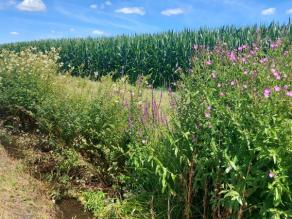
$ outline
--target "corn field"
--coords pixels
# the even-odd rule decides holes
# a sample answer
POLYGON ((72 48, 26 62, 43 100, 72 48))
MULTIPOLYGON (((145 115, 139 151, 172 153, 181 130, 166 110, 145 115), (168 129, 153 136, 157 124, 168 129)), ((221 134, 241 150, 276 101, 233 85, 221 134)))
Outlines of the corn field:
POLYGON ((181 69, 185 71, 189 70, 193 51, 194 45, 201 45, 210 49, 214 48, 217 42, 224 43, 230 49, 238 47, 240 45, 256 42, 262 45, 269 46, 270 40, 286 37, 291 41, 292 37, 292 25, 290 19, 287 24, 282 25, 277 23, 272 23, 269 25, 257 25, 246 27, 227 26, 215 29, 202 28, 196 31, 188 29, 181 32, 170 31, 157 34, 148 34, 128 36, 122 35, 122 36, 98 38, 85 38, 50 40, 45 40, 1 45, 0 47, 11 50, 20 51, 26 47, 35 47, 40 51, 50 50, 51 47, 60 48, 60 62, 63 63, 63 70, 72 70, 72 75, 79 76, 88 76, 92 78, 98 78, 107 74, 112 74, 115 79, 126 74, 131 82, 135 82, 139 75, 147 76, 149 82, 157 86, 169 85, 179 79, 179 74, 176 69, 181 69))

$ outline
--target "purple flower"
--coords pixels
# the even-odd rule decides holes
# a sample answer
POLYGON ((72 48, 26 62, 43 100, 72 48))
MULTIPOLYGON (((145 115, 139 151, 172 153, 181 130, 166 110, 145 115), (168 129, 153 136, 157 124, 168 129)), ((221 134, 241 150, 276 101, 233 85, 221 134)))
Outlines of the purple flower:
POLYGON ((288 91, 286 94, 287 96, 292 97, 292 91, 288 91))
POLYGON ((284 89, 287 90, 288 90, 288 85, 284 85, 284 89))
POLYGON ((271 90, 268 88, 267 87, 264 91, 264 95, 267 99, 270 95, 271 93, 271 90))
POLYGON ((248 48, 248 46, 246 45, 242 45, 243 50, 244 49, 248 48))
POLYGON ((275 86, 274 89, 277 93, 278 92, 281 90, 281 87, 277 86, 275 86))
POLYGON ((212 110, 212 106, 208 106, 207 108, 208 110, 212 110))
POLYGON ((284 56, 288 56, 288 51, 284 51, 284 56))
POLYGON ((243 49, 243 47, 241 45, 239 48, 238 46, 238 51, 240 51, 240 53, 243 49))

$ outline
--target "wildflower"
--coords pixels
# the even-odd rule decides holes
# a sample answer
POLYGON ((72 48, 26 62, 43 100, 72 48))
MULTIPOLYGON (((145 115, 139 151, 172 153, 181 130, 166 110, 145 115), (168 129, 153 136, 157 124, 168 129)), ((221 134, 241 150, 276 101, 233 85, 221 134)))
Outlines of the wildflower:
POLYGON ((275 86, 274 89, 277 93, 278 92, 281 90, 281 87, 277 86, 275 86))
POLYGON ((248 46, 246 45, 242 45, 243 50, 244 49, 248 48, 248 46))
POLYGON ((270 170, 268 174, 269 178, 271 178, 271 179, 275 177, 276 176, 276 172, 275 174, 274 172, 270 170))
POLYGON ((267 87, 264 91, 264 95, 267 99, 270 95, 271 93, 271 90, 268 88, 267 87))
POLYGON ((241 45, 239 48, 238 46, 238 51, 241 51, 239 52, 243 51, 243 47, 241 45))
POLYGON ((268 58, 264 57, 266 58, 262 58, 260 61, 261 64, 263 64, 267 62, 268 62, 268 58))
POLYGON ((231 86, 233 86, 235 85, 235 81, 231 81, 230 85, 231 83, 231 86))
POLYGON ((218 83, 217 86, 218 88, 222 87, 221 83, 218 83))
POLYGON ((251 49, 249 54, 251 55, 255 55, 255 51, 252 50, 251 49))
POLYGON ((248 73, 247 69, 246 71, 245 69, 243 72, 244 75, 247 75, 248 73))
POLYGON ((243 88, 247 89, 248 86, 245 84, 244 83, 243 88))
POLYGON ((207 108, 208 110, 212 110, 212 106, 208 106, 207 108))
POLYGON ((222 97, 226 95, 222 92, 221 91, 219 95, 222 97))
POLYGON ((244 57, 241 59, 242 63, 246 64, 247 63, 247 59, 244 57))
POLYGON ((229 60, 235 62, 236 62, 237 58, 235 53, 233 51, 229 53, 228 56, 229 60))
POLYGON ((288 91, 286 94, 287 96, 292 97, 292 91, 288 91))
POLYGON ((274 69, 271 69, 271 70, 273 74, 276 79, 276 80, 280 80, 281 78, 280 72, 274 69))
POLYGON ((212 65, 212 61, 211 60, 207 60, 209 61, 206 61, 206 65, 212 65))
POLYGON ((217 76, 215 72, 211 72, 213 73, 211 75, 213 79, 216 79, 217 76))
POLYGON ((283 89, 284 87, 284 90, 288 90, 288 85, 284 85, 283 89))
POLYGON ((199 46, 196 44, 194 44, 193 47, 194 50, 198 50, 199 46))
POLYGON ((211 116, 210 112, 208 111, 205 112, 205 117, 208 118, 212 117, 211 116))
POLYGON ((288 56, 288 51, 284 51, 284 56, 288 56))
POLYGON ((144 145, 148 142, 147 141, 143 139, 142 141, 142 145, 143 143, 144 145))

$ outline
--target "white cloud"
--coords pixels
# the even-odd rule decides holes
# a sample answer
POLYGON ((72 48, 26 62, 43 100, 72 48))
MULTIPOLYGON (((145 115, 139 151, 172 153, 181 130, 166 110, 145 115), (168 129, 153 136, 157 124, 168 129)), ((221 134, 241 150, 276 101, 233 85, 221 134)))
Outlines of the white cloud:
POLYGON ((276 11, 276 8, 269 8, 262 10, 261 14, 266 16, 270 15, 274 15, 276 11))
POLYGON ((161 11, 161 14, 165 16, 170 16, 184 14, 186 11, 184 9, 180 8, 175 8, 171 9, 168 9, 161 11))
POLYGON ((17 5, 17 9, 23 11, 44 11, 46 10, 46 6, 42 0, 24 0, 19 4, 17 5))
POLYGON ((97 9, 98 6, 95 4, 93 4, 89 6, 91 7, 89 8, 93 9, 97 9))
POLYGON ((16 36, 20 34, 21 33, 13 31, 9 33, 11 34, 10 35, 16 36))
POLYGON ((287 10, 286 9, 286 14, 292 14, 292 8, 291 8, 287 10))
POLYGON ((112 5, 112 2, 111 1, 107 1, 106 0, 105 5, 110 6, 112 5))
POLYGON ((128 14, 137 14, 142 16, 146 14, 145 10, 143 9, 145 8, 139 7, 124 7, 126 8, 121 8, 116 10, 115 12, 119 13, 128 14))
POLYGON ((94 30, 93 29, 92 34, 97 35, 105 35, 105 32, 104 32, 100 30, 94 30))

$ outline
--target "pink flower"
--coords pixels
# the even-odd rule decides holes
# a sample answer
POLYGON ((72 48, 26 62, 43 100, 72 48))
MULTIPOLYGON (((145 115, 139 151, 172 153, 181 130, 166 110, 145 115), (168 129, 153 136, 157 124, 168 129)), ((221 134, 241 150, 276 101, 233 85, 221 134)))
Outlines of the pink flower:
POLYGON ((244 57, 241 59, 242 63, 246 64, 247 63, 247 59, 244 57))
POLYGON ((250 55, 255 55, 255 51, 251 50, 250 51, 250 55))
POLYGON ((232 82, 230 83, 233 87, 235 85, 235 81, 231 81, 232 82))
POLYGON ((239 48, 238 46, 238 51, 240 51, 240 53, 243 49, 243 47, 241 45, 239 48))
POLYGON ((208 106, 207 108, 208 110, 212 110, 212 106, 208 106))
POLYGON ((245 69, 243 72, 244 75, 247 75, 248 73, 247 69, 246 71, 245 69))
POLYGON ((288 90, 288 85, 284 85, 284 90, 288 90))
POLYGON ((221 91, 219 95, 222 97, 226 95, 222 92, 221 91))
POLYGON ((229 60, 235 62, 236 62, 237 58, 235 53, 233 51, 229 53, 228 56, 229 60))
POLYGON ((288 56, 288 51, 284 51, 284 56, 288 56))
POLYGON ((261 64, 268 62, 268 58, 262 58, 260 61, 261 64))
POLYGON ((281 90, 281 87, 277 86, 275 86, 274 89, 277 93, 278 92, 281 90))
POLYGON ((194 44, 193 47, 194 50, 196 50, 200 47, 196 44, 194 44))
POLYGON ((209 61, 206 61, 206 65, 212 65, 212 61, 211 60, 207 60, 209 61))
POLYGON ((271 90, 268 88, 267 87, 264 91, 264 95, 267 99, 270 95, 271 93, 271 90))
POLYGON ((272 49, 276 49, 278 46, 279 45, 275 42, 273 42, 272 44, 271 42, 271 47, 272 49))
POLYGON ((287 96, 292 97, 292 91, 288 91, 286 94, 287 96))
POLYGON ((242 45, 243 50, 244 49, 248 48, 248 46, 246 45, 242 45))
POLYGON ((276 80, 280 80, 281 78, 280 74, 281 73, 277 72, 273 74, 276 79, 276 80))

